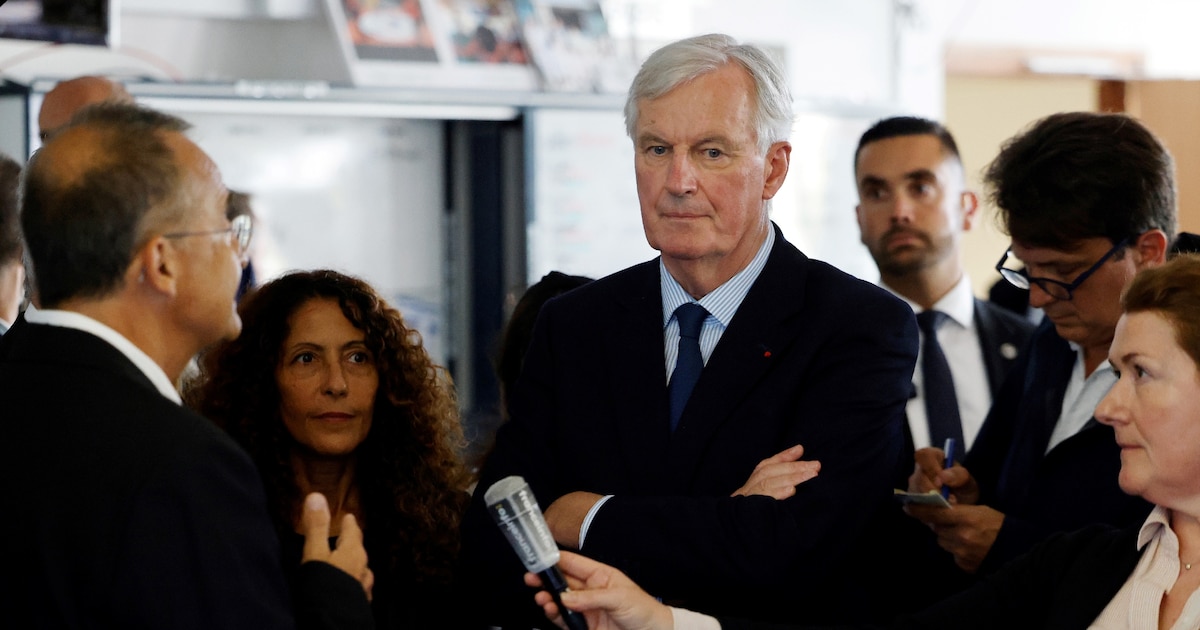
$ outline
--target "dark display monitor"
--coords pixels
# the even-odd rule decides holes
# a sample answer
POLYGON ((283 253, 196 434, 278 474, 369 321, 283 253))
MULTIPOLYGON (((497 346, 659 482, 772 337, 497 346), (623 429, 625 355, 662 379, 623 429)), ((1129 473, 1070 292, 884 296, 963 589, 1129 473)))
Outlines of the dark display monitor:
POLYGON ((116 0, 8 0, 0 3, 0 38, 17 39, 62 43, 107 46, 115 46, 116 34, 116 0))

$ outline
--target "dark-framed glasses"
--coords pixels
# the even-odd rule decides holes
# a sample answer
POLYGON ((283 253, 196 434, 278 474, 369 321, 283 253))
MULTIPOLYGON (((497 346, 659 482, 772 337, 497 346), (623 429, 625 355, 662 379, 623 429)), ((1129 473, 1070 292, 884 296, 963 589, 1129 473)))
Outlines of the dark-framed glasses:
POLYGON ((1080 274, 1071 283, 1065 283, 1054 279, 1039 277, 1030 277, 1024 269, 1006 269, 1004 265, 1011 254, 1011 248, 1005 251, 995 268, 1006 281, 1019 288, 1028 290, 1033 285, 1037 285, 1041 290, 1054 299, 1068 301, 1073 300, 1073 292, 1089 277, 1118 252, 1130 244, 1132 237, 1126 237, 1117 243, 1094 264, 1080 274))
POLYGON ((163 238, 179 238, 192 236, 217 235, 226 234, 231 236, 240 258, 245 258, 251 241, 253 229, 253 221, 251 215, 239 215, 231 220, 229 228, 216 230, 175 232, 163 234, 163 238))

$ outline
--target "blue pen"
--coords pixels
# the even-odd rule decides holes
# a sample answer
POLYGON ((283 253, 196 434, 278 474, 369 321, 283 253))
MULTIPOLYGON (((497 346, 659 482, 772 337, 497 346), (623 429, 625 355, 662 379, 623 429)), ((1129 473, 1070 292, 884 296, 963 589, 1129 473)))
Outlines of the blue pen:
MULTIPOLYGON (((944 469, 949 469, 953 466, 955 453, 956 441, 954 438, 946 438, 944 445, 944 452, 945 456, 944 463, 944 469)), ((942 498, 948 500, 950 495, 950 488, 946 485, 941 486, 941 494, 942 498)))

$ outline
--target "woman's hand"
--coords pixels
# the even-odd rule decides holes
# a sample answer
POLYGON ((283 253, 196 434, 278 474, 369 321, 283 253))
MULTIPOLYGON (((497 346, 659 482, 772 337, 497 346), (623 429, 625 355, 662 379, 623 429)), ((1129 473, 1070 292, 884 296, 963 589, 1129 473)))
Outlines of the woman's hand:
MULTIPOLYGON (((567 579, 570 590, 561 594, 564 605, 573 610, 583 613, 591 630, 673 630, 674 620, 670 608, 653 598, 620 571, 612 567, 574 553, 562 551, 558 567, 567 579)), ((543 590, 535 594, 535 601, 542 606, 547 616, 563 627, 558 610, 550 593, 543 590)), ((526 573, 525 580, 529 586, 542 587, 540 579, 534 573, 526 573)))
POLYGON ((352 514, 343 515, 340 533, 335 548, 331 550, 329 546, 329 534, 331 517, 326 498, 322 494, 313 492, 306 497, 301 518, 301 531, 305 539, 301 562, 316 561, 326 562, 354 577, 362 586, 369 602, 372 597, 374 576, 368 565, 368 560, 363 541, 362 532, 352 514))

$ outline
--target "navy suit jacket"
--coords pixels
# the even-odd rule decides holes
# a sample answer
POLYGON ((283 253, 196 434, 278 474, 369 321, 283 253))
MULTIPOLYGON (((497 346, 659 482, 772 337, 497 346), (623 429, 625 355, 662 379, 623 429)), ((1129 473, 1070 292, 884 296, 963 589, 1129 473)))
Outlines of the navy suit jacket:
POLYGON ((0 474, 8 485, 0 536, 10 543, 0 584, 0 606, 7 618, 23 620, 32 627, 93 628, 219 628, 372 627, 370 609, 357 581, 326 563, 307 563, 298 583, 297 602, 301 623, 295 623, 259 476, 248 456, 214 424, 162 396, 140 370, 109 343, 80 330, 26 323, 22 317, 0 340, 0 405, 7 453, 0 460, 0 474))
POLYGON ((997 393, 983 427, 963 463, 980 485, 980 502, 1005 514, 1003 525, 976 575, 968 575, 956 566, 951 555, 937 546, 936 539, 926 526, 896 510, 872 525, 872 539, 869 543, 889 565, 868 582, 877 592, 871 598, 884 602, 882 613, 915 611, 969 586, 1052 535, 1098 523, 1122 527, 1143 523, 1152 506, 1141 498, 1125 494, 1118 485, 1120 457, 1112 429, 1090 419, 1085 428, 1046 453, 1046 447, 1059 416, 1077 353, 1058 335, 1048 319, 1038 327, 997 393))
POLYGON ((839 571, 871 513, 890 501, 890 479, 902 448, 901 425, 917 350, 917 329, 910 308, 886 292, 803 255, 778 234, 767 262, 706 364, 674 434, 669 431, 659 261, 649 261, 590 284, 548 303, 539 318, 523 372, 511 397, 512 420, 500 429, 464 524, 464 571, 498 615, 515 602, 528 607, 529 592, 519 588, 521 568, 483 507, 482 494, 496 480, 515 473, 526 478, 543 508, 571 490, 615 495, 598 511, 582 548, 585 554, 621 568, 653 594, 702 610, 783 615, 801 605, 818 619, 825 612, 845 613, 831 600, 842 588, 839 571), (822 461, 821 474, 784 502, 760 496, 731 498, 759 461, 798 443, 805 445, 805 458, 822 461))
POLYGON ((1049 320, 1038 328, 1026 354, 1003 386, 964 465, 980 483, 980 502, 1005 513, 1005 521, 980 571, 988 573, 1056 532, 1069 531, 1097 522, 1123 527, 1142 523, 1152 506, 1139 497, 1127 495, 1119 488, 1120 453, 1111 429, 1092 418, 1082 430, 1046 453, 1046 446, 1060 414, 1067 384, 1077 355, 1057 333, 1049 320))
POLYGON ((983 300, 976 299, 974 311, 976 327, 984 360, 991 394, 994 398, 998 393, 1006 377, 1016 364, 1035 328, 1032 323, 1004 308, 983 300))

